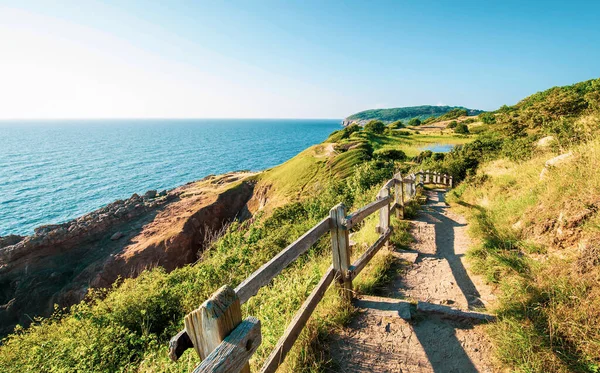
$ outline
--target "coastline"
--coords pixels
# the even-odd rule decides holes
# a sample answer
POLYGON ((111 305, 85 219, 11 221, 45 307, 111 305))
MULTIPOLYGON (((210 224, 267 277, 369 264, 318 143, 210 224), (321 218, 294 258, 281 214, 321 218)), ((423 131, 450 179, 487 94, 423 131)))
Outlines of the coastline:
POLYGON ((218 175, 209 175, 197 181, 193 181, 172 189, 159 192, 151 189, 142 195, 134 194, 129 198, 115 201, 101 208, 61 224, 44 225, 36 228, 34 234, 26 236, 10 236, 0 237, 0 283, 6 285, 0 295, 0 336, 8 335, 17 324, 27 326, 31 321, 29 315, 49 317, 54 310, 54 303, 61 308, 70 306, 83 300, 90 288, 108 288, 119 278, 135 277, 145 269, 161 266, 168 271, 196 261, 211 237, 232 221, 243 221, 251 216, 249 209, 256 182, 256 176, 263 172, 236 171, 218 175))

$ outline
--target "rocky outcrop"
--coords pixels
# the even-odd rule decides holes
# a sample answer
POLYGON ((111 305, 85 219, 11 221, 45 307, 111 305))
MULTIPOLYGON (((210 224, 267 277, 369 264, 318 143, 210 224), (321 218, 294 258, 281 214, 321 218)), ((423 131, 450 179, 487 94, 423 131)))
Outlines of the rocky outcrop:
POLYGON ((134 194, 130 199, 115 201, 105 207, 63 224, 48 225, 37 228, 33 235, 27 237, 11 236, 0 238, 0 336, 10 333, 16 324, 27 325, 34 316, 49 316, 57 303, 61 307, 69 306, 82 300, 90 287, 108 287, 119 277, 134 277, 146 268, 158 266, 171 270, 197 260, 199 251, 203 250, 208 236, 212 235, 233 219, 244 219, 250 216, 246 204, 252 196, 254 183, 243 179, 249 175, 234 173, 221 176, 214 176, 168 191, 149 191, 141 196, 134 194))
POLYGON ((34 254, 45 255, 50 255, 90 239, 94 239, 101 235, 108 233, 112 227, 134 219, 156 209, 177 197, 175 192, 159 199, 143 198, 136 194, 126 200, 118 200, 98 210, 62 224, 46 225, 36 228, 33 235, 26 237, 13 245, 7 246, 0 250, 0 276, 8 263, 13 263, 21 257, 34 254))
POLYGON ((10 236, 0 237, 0 248, 17 244, 25 238, 24 236, 14 235, 8 235, 10 236))
POLYGON ((548 177, 549 170, 564 164, 569 161, 570 161, 573 156, 573 151, 566 152, 568 153, 557 156, 546 161, 544 167, 540 173, 539 180, 544 180, 548 177))

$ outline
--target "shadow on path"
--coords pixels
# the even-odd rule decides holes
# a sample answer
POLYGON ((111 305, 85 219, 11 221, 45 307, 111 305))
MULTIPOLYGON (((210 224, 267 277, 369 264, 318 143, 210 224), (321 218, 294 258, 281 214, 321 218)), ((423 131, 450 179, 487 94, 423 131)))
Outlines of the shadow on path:
POLYGON ((462 224, 451 218, 445 213, 448 207, 445 202, 445 192, 439 191, 431 191, 428 196, 432 203, 428 203, 415 220, 434 225, 435 232, 436 256, 446 259, 450 267, 457 284, 467 301, 469 309, 478 308, 484 308, 484 303, 480 300, 481 295, 470 278, 460 258, 464 255, 456 252, 455 228, 466 226, 466 224, 462 224))
POLYGON ((429 317, 414 325, 413 329, 423 349, 432 368, 434 373, 475 373, 479 372, 466 352, 457 336, 457 329, 472 329, 471 325, 467 323, 461 323, 443 320, 437 317, 429 317))

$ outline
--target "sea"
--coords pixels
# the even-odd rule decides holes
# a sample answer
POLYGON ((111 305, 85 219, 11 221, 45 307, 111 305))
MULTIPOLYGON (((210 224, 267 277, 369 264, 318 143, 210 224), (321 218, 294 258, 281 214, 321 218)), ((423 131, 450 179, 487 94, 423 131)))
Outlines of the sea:
POLYGON ((134 193, 140 194, 151 189, 161 190, 173 188, 209 175, 239 170, 263 170, 282 163, 311 145, 324 141, 332 131, 342 128, 340 119, 309 120, 291 119, 181 119, 120 120, 107 120, 0 121, 0 237, 12 234, 29 235, 40 225, 61 223, 92 211, 116 200, 130 197, 134 193))

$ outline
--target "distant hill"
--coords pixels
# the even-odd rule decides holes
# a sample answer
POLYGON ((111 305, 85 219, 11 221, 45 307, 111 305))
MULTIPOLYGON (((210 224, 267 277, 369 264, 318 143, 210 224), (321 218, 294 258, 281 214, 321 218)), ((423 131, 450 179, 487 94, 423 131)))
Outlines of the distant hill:
POLYGON ((477 115, 483 112, 482 110, 477 110, 456 106, 443 106, 424 105, 420 106, 406 107, 383 109, 375 109, 367 110, 351 115, 344 119, 343 124, 346 125, 355 122, 363 123, 370 120, 380 120, 384 122, 393 122, 399 120, 406 120, 417 117, 420 119, 425 119, 430 117, 442 115, 454 109, 464 109, 468 111, 469 115, 477 115))

